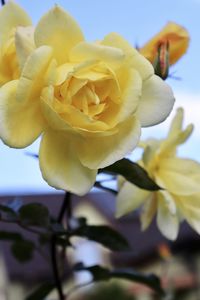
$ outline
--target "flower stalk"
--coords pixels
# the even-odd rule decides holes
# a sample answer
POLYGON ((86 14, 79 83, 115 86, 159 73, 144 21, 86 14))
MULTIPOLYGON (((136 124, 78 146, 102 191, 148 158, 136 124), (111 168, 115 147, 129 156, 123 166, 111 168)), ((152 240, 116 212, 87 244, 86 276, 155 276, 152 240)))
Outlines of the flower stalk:
POLYGON ((65 300, 65 296, 62 287, 62 283, 59 274, 57 258, 56 243, 56 237, 57 236, 53 235, 51 243, 51 257, 52 267, 55 283, 59 297, 59 300, 65 300))
MULTIPOLYGON (((59 300, 65 300, 66 298, 63 291, 62 284, 62 283, 59 272, 57 255, 56 242, 56 235, 54 235, 52 236, 51 245, 51 256, 52 268, 55 282, 57 290, 59 296, 59 300)), ((71 198, 71 193, 67 192, 66 193, 63 202, 58 215, 57 221, 60 223, 62 223, 63 218, 66 212, 67 220, 67 225, 69 229, 70 227, 70 219, 72 215, 71 198)))

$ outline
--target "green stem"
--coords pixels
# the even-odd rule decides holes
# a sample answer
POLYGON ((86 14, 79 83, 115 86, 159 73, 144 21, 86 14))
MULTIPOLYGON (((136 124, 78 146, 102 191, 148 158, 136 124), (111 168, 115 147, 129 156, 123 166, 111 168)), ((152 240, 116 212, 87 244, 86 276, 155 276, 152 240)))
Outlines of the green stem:
POLYGON ((64 200, 61 207, 57 220, 59 223, 63 221, 62 220, 64 216, 64 215, 66 211, 68 223, 72 213, 71 204, 71 194, 70 192, 66 192, 65 195, 64 200))
POLYGON ((56 242, 56 236, 54 235, 52 236, 51 245, 51 257, 53 273, 54 277, 55 283, 59 297, 59 300, 65 300, 65 296, 62 289, 62 285, 59 274, 57 259, 56 242))
MULTIPOLYGON (((52 236, 51 245, 51 256, 52 266, 54 277, 55 282, 57 290, 59 296, 59 300, 64 300, 66 299, 62 288, 62 280, 61 282, 58 266, 57 256, 56 241, 56 235, 54 235, 52 236)), ((67 224, 69 229, 69 227, 70 219, 72 214, 71 203, 71 193, 67 192, 66 192, 63 203, 62 203, 57 219, 58 223, 62 223, 63 218, 65 213, 66 213, 67 217, 67 224)), ((65 252, 65 247, 64 250, 65 252)))

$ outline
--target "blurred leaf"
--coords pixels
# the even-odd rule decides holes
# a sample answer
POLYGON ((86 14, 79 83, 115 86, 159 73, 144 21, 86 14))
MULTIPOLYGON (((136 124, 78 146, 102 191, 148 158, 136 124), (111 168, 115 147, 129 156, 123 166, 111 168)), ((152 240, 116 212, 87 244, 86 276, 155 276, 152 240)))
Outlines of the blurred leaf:
POLYGON ((5 212, 3 213, 8 213, 15 214, 15 212, 9 207, 4 204, 0 204, 0 211, 5 212))
POLYGON ((56 237, 55 242, 57 245, 64 247, 72 247, 72 245, 68 238, 64 237, 66 238, 58 237, 56 237))
POLYGON ((161 284, 160 280, 157 276, 153 274, 149 274, 147 275, 131 270, 121 270, 117 271, 111 271, 110 275, 111 275, 112 278, 118 278, 130 280, 136 282, 147 285, 149 287, 157 292, 162 295, 164 295, 164 292, 161 286, 161 284))
POLYGON ((14 222, 18 220, 18 217, 15 211, 12 210, 14 209, 12 209, 5 204, 0 204, 0 221, 1 219, 1 218, 7 221, 12 221, 14 222))
POLYGON ((50 243, 52 236, 52 235, 44 233, 42 235, 41 233, 38 237, 38 241, 41 246, 46 245, 46 244, 50 243))
POLYGON ((44 300, 49 293, 55 288, 55 284, 48 282, 41 284, 37 289, 36 289, 28 296, 27 296, 25 300, 44 300))
POLYGON ((82 263, 77 263, 74 267, 74 271, 86 271, 90 272, 93 277, 93 280, 96 281, 106 280, 110 279, 110 270, 106 268, 102 267, 98 265, 96 265, 88 267, 84 266, 84 264, 82 263))
MULTIPOLYGON (((56 235, 55 241, 56 245, 58 245, 64 247, 72 247, 72 245, 68 237, 65 237, 67 236, 62 237, 58 235, 56 235)), ((38 242, 39 240, 40 245, 44 246, 42 245, 50 244, 52 240, 52 235, 46 234, 41 234, 39 237, 38 242)))
POLYGON ((121 284, 113 283, 108 284, 103 282, 97 286, 96 285, 87 291, 86 294, 83 299, 86 300, 109 300, 113 299, 118 300, 136 300, 136 299, 133 294, 130 290, 120 285, 121 284))
POLYGON ((11 251, 13 255, 17 260, 21 262, 25 262, 31 259, 32 259, 34 248, 35 250, 35 246, 34 243, 28 240, 25 240, 21 234, 16 232, 0 231, 0 240, 13 242, 12 243, 11 247, 11 251))
POLYGON ((130 269, 126 270, 115 270, 113 271, 103 267, 96 265, 88 267, 84 266, 84 264, 80 263, 79 263, 75 265, 74 270, 77 271, 86 271, 90 272, 93 277, 93 281, 108 280, 114 278, 116 278, 128 280, 147 285, 149 287, 155 291, 159 294, 163 296, 165 295, 165 293, 161 286, 160 280, 156 275, 152 274, 148 275, 136 272, 135 271, 130 269))
POLYGON ((15 241, 19 241, 23 240, 23 238, 21 234, 15 232, 1 231, 0 232, 0 240, 15 241))
POLYGON ((127 240, 118 232, 110 227, 109 227, 105 225, 93 226, 95 225, 89 225, 85 224, 72 232, 72 235, 76 235, 82 237, 83 237, 101 244, 105 247, 111 250, 116 251, 125 251, 130 249, 127 240))
POLYGON ((46 206, 43 205, 39 203, 31 203, 21 207, 19 211, 19 216, 20 220, 24 225, 35 226, 44 227, 48 227, 50 223, 50 219, 49 212, 46 206))
POLYGON ((23 204, 23 202, 21 198, 19 197, 15 197, 15 198, 6 202, 6 206, 12 210, 13 211, 17 213, 23 204))
POLYGON ((13 255, 19 262, 23 263, 28 261, 32 259, 33 258, 33 254, 35 247, 34 243, 28 240, 21 240, 14 242, 11 247, 11 250, 13 255))
POLYGON ((155 191, 161 189, 149 176, 147 172, 140 166, 138 164, 131 161, 127 159, 123 159, 119 161, 118 161, 112 165, 111 165, 99 171, 102 172, 113 174, 117 174, 122 176, 128 181, 143 189, 151 191, 155 191))
POLYGON ((18 220, 18 211, 22 204, 22 200, 20 198, 16 197, 13 201, 13 199, 6 202, 0 204, 0 213, 1 211, 0 217, 5 220, 8 221, 17 222, 18 220))
POLYGON ((50 222, 51 222, 50 225, 50 229, 51 229, 53 233, 58 234, 63 234, 61 233, 66 234, 67 234, 67 230, 65 229, 61 223, 56 222, 56 221, 51 219, 50 222))

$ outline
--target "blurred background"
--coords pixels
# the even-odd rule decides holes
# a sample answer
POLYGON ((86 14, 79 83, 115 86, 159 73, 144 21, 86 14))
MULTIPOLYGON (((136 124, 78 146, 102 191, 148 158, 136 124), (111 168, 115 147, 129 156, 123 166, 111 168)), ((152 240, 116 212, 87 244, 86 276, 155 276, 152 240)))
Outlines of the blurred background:
MULTIPOLYGON (((200 46, 199 33, 200 21, 199 17, 200 9, 200 0, 139 0, 108 0, 58 0, 57 3, 67 10, 79 23, 88 41, 92 41, 103 38, 108 32, 117 32, 124 36, 133 46, 141 47, 169 21, 175 22, 185 27, 189 32, 191 39, 187 54, 180 59, 177 64, 170 68, 171 77, 166 80, 173 88, 176 100, 174 111, 168 119, 160 125, 143 130, 142 137, 165 137, 167 132, 171 117, 175 114, 175 108, 181 106, 185 108, 185 123, 194 123, 195 131, 187 144, 182 146, 180 150, 180 156, 196 159, 200 162, 199 152, 200 148, 200 120, 199 116, 200 110, 200 99, 199 62, 200 46)), ((169 291, 169 299, 200 300, 199 282, 200 278, 200 238, 184 223, 176 243, 170 243, 161 236, 154 223, 146 233, 141 233, 137 213, 117 221, 113 217, 115 205, 113 196, 102 193, 94 189, 91 194, 80 200, 75 197, 73 203, 77 215, 86 216, 94 223, 100 224, 105 223, 113 225, 127 237, 131 244, 133 252, 121 254, 112 255, 96 245, 83 241, 78 242, 79 246, 75 256, 71 261, 77 261, 81 259, 86 259, 86 263, 90 264, 102 262, 106 265, 129 266, 140 270, 154 272, 162 277, 163 283, 169 291)), ((7 147, 0 141, 0 202, 11 200, 15 195, 27 203, 31 201, 47 203, 52 213, 56 214, 61 203, 63 194, 48 186, 42 179, 37 160, 27 155, 29 153, 38 153, 39 141, 36 141, 32 146, 22 150, 16 150, 7 147)), ((0 243, 0 249, 2 249, 3 257, 0 261, 0 300, 9 299, 20 300, 24 299, 24 294, 42 280, 50 276, 50 271, 37 254, 33 262, 21 265, 14 260, 9 251, 9 245, 0 243)), ((158 299, 149 290, 135 284, 126 284, 120 283, 107 284, 99 286, 97 290, 91 292, 87 299, 128 299, 158 299)), ((55 0, 41 1, 15 0, 29 13, 35 25, 43 14, 55 4, 55 0)), ((87 274, 79 278, 75 277, 76 282, 87 280, 87 274)), ((132 155, 133 159, 137 159, 140 153, 136 150, 132 155)), ((83 299, 83 296, 77 296, 77 299, 83 299)), ((57 298, 53 294, 51 300, 57 298)))

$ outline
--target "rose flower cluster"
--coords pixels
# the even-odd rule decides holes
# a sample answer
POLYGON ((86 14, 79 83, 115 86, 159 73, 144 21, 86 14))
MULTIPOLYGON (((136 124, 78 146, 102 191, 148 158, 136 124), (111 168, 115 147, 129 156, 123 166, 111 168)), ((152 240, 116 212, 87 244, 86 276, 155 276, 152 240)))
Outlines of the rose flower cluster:
POLYGON ((167 138, 163 140, 151 139, 140 143, 141 128, 158 124, 166 119, 172 110, 174 103, 173 92, 163 79, 168 77, 169 66, 175 63, 186 52, 189 42, 188 32, 182 27, 174 23, 170 22, 155 36, 140 49, 135 49, 123 37, 116 33, 110 33, 96 42, 87 42, 79 25, 67 12, 57 5, 45 14, 34 28, 27 13, 11 0, 0 10, 0 138, 7 145, 14 148, 24 148, 31 144, 40 136, 39 162, 42 175, 50 186, 80 195, 84 195, 93 187, 98 171, 122 159, 140 144, 144 150, 142 158, 138 163, 161 189, 153 192, 147 191, 135 186, 120 176, 116 216, 120 217, 142 206, 141 215, 142 229, 147 228, 156 214, 158 227, 167 238, 174 240, 177 236, 180 222, 184 219, 200 234, 200 166, 197 162, 187 159, 177 158, 176 148, 188 139, 193 129, 192 125, 182 130, 183 110, 180 108, 172 122, 167 138))
POLYGON ((121 159, 135 148, 139 141, 142 127, 155 125, 165 120, 171 111, 174 103, 174 98, 171 88, 160 78, 154 74, 154 69, 151 63, 122 37, 116 33, 110 33, 99 42, 87 42, 80 28, 74 19, 60 7, 56 5, 41 18, 35 27, 31 26, 31 21, 27 14, 14 2, 9 2, 0 10, 0 45, 1 49, 0 66, 0 136, 3 142, 12 148, 23 148, 34 142, 38 137, 42 135, 39 153, 40 168, 44 179, 53 187, 69 191, 79 195, 87 193, 94 184, 98 169, 105 167, 121 159))

